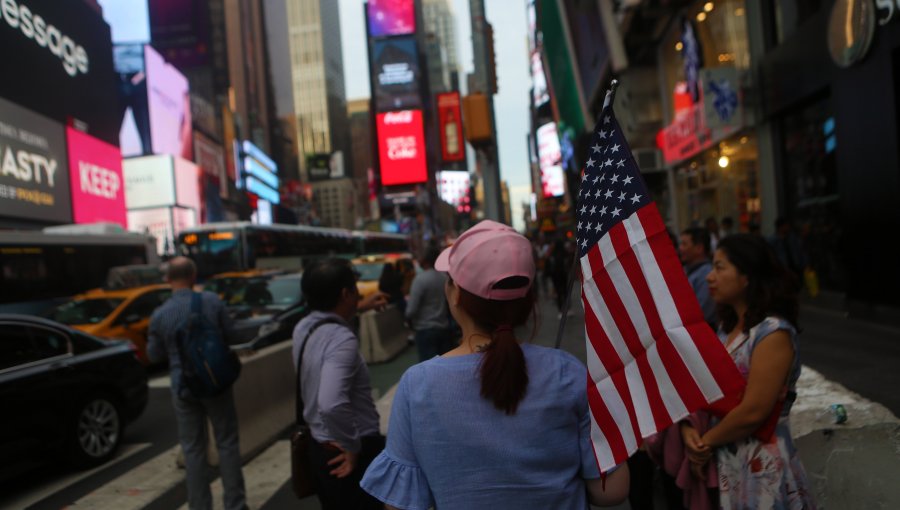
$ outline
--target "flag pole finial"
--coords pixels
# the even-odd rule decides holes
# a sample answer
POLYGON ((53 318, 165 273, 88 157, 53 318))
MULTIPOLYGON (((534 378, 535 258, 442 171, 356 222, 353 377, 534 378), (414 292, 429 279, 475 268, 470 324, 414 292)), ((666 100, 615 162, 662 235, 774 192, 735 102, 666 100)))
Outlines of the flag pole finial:
POLYGON ((606 93, 603 105, 603 109, 607 108, 613 104, 615 96, 619 82, 617 79, 613 79, 610 84, 610 86, 606 93))

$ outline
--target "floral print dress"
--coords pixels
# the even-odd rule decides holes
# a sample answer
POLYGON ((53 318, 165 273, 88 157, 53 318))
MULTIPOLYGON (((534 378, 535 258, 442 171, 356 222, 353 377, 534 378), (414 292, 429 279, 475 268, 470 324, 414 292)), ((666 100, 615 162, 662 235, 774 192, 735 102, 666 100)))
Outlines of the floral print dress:
MULTIPOLYGON (((795 354, 788 380, 782 394, 783 406, 772 438, 766 444, 753 436, 716 449, 720 507, 724 509, 740 509, 811 510, 816 508, 804 470, 790 433, 788 416, 795 397, 795 384, 801 372, 797 346, 797 330, 787 321, 777 317, 768 317, 745 334, 736 338, 728 348, 731 355, 744 378, 748 377, 752 352, 761 340, 777 330, 784 330, 790 335, 795 354)), ((726 335, 720 331, 720 337, 724 342, 726 335)))

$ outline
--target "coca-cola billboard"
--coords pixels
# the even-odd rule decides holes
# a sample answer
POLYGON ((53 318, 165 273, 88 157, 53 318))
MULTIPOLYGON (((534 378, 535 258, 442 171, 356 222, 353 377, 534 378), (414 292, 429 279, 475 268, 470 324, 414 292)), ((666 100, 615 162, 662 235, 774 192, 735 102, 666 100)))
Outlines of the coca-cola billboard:
POLYGON ((384 186, 420 183, 428 181, 423 128, 422 110, 404 110, 395 112, 377 114, 377 128, 381 181, 384 186))

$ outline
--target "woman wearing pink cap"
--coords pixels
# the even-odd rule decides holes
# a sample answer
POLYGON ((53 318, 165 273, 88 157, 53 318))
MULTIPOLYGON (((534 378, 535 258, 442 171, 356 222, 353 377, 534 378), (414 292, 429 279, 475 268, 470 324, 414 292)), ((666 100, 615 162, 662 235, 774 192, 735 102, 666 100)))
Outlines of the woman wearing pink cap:
POLYGON ((586 394, 587 372, 582 362, 562 351, 518 342, 512 330, 526 323, 534 308, 534 264, 529 241, 507 226, 486 219, 460 236, 456 243, 441 254, 434 268, 450 273, 446 293, 451 312, 463 330, 460 347, 410 368, 401 379, 393 403, 386 448, 369 467, 360 485, 390 508, 413 510, 430 508, 487 510, 531 508, 587 509, 589 505, 615 505, 626 498, 628 485, 627 465, 611 472, 603 484, 590 443, 590 421, 586 394))

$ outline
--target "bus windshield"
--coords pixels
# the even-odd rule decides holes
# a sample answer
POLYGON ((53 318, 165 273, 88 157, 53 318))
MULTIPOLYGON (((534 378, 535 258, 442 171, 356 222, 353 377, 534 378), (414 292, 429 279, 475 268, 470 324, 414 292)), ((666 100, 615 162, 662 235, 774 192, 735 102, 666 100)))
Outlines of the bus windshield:
POLYGON ((197 232, 182 236, 181 248, 182 254, 194 260, 197 266, 198 278, 203 280, 212 275, 220 273, 242 269, 241 256, 241 247, 240 232, 231 230, 212 232, 197 232))

